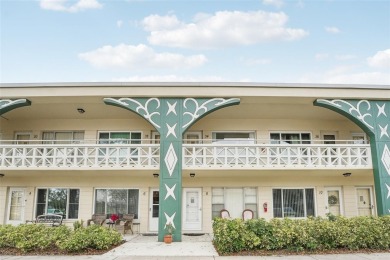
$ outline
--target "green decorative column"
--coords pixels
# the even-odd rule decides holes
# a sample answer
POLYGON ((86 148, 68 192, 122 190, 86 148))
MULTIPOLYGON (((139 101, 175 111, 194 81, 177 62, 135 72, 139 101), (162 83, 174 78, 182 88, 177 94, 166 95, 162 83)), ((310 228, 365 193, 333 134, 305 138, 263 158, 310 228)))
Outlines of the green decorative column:
POLYGON ((0 99, 0 115, 1 115, 14 109, 25 106, 30 106, 31 104, 31 102, 29 100, 25 99, 18 99, 14 100, 8 99, 0 99))
POLYGON ((121 107, 137 113, 153 125, 160 134, 160 176, 159 199, 160 203, 159 214, 159 223, 158 240, 163 241, 166 225, 171 222, 175 229, 173 238, 176 242, 181 241, 182 209, 182 146, 183 142, 182 137, 184 132, 199 119, 212 112, 225 107, 239 104, 240 100, 236 98, 227 99, 219 98, 118 98, 105 98, 104 102, 109 105, 121 107))
POLYGON ((378 215, 390 215, 390 126, 390 100, 345 100, 335 99, 333 100, 317 99, 313 105, 325 107, 345 116, 354 122, 364 130, 368 134, 370 138, 372 157, 377 207, 376 206, 378 215))

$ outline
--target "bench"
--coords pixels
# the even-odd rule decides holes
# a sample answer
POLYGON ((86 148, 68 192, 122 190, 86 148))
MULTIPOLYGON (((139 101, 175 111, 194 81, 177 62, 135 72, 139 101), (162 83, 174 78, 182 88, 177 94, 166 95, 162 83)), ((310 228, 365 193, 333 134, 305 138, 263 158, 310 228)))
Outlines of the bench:
POLYGON ((53 227, 57 227, 61 225, 62 225, 63 216, 61 215, 52 214, 49 214, 45 215, 41 215, 37 216, 35 221, 26 221, 26 223, 30 223, 29 222, 37 224, 45 224, 50 225, 53 227))

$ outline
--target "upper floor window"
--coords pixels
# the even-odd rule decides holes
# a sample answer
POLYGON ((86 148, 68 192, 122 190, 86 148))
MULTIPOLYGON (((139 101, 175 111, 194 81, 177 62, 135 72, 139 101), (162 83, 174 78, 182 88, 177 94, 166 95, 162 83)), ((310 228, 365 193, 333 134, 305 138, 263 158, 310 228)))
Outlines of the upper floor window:
MULTIPOLYGON (((201 137, 202 139, 202 132, 200 131, 187 131, 189 132, 185 132, 183 136, 183 143, 186 144, 198 144, 202 142, 201 137)), ((157 144, 161 143, 160 142, 160 136, 159 132, 155 131, 152 131, 152 143, 157 144)))
POLYGON ((44 131, 42 135, 43 143, 46 144, 65 144, 78 143, 83 140, 84 140, 84 132, 80 131, 44 131))
POLYGON ((141 142, 141 132, 99 132, 99 143, 104 144, 140 144, 141 142))
POLYGON ((45 188, 43 189, 38 189, 37 196, 36 212, 36 216, 46 214, 56 214, 61 215, 65 218, 70 219, 77 219, 79 210, 79 201, 80 189, 52 188, 45 188))
POLYGON ((367 139, 365 134, 363 133, 352 133, 352 136, 353 144, 363 144, 367 143, 367 139))
POLYGON ((311 137, 310 133, 294 133, 283 132, 279 133, 271 133, 270 135, 271 143, 276 144, 287 144, 285 143, 292 144, 310 144, 311 137))
POLYGON ((254 144, 255 142, 255 136, 254 132, 214 132, 212 133, 213 139, 213 143, 228 144, 254 144))

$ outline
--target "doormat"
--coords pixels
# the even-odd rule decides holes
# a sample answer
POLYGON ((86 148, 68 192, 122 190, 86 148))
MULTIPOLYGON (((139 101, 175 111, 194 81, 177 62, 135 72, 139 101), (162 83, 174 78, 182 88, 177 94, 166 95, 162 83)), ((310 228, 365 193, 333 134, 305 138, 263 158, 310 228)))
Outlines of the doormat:
POLYGON ((182 235, 189 236, 201 236, 206 234, 204 233, 185 233, 182 235))
POLYGON ((143 233, 142 236, 156 236, 159 234, 153 233, 143 233))

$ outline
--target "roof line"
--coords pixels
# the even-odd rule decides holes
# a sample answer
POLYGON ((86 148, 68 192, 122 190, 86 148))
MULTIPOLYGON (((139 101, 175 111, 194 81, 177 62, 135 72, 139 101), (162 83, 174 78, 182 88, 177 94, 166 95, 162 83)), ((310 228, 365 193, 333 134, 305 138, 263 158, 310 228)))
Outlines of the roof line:
POLYGON ((77 87, 237 87, 260 88, 312 88, 345 89, 390 89, 390 85, 380 85, 358 84, 334 84, 312 83, 268 83, 246 82, 57 82, 46 83, 0 83, 0 88, 44 88, 77 87))

